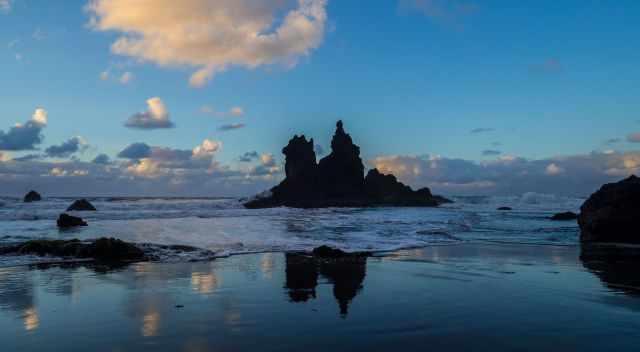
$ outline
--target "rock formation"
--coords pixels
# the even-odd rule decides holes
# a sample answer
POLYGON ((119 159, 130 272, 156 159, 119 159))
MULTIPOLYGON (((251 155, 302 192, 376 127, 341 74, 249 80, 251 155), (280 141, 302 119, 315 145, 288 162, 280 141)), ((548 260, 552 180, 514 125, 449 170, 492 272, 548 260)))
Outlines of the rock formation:
POLYGON ((581 242, 608 242, 631 243, 640 243, 640 234, 637 229, 640 224, 640 178, 633 175, 619 182, 606 184, 588 198, 582 206, 578 221, 581 231, 581 242))
POLYGON ((85 199, 81 199, 73 202, 67 209, 67 211, 96 211, 96 209, 90 202, 85 199))
POLYGON ((416 191, 401 183, 392 175, 383 175, 376 169, 371 170, 364 178, 364 166, 360 156, 360 148, 353 143, 351 136, 344 131, 342 121, 338 121, 331 145, 332 152, 316 164, 313 139, 307 140, 305 136, 294 136, 282 151, 286 158, 285 163, 286 178, 278 185, 272 188, 267 196, 258 197, 244 204, 248 208, 259 208, 281 206, 308 208, 339 206, 435 206, 449 201, 443 197, 433 196, 427 187, 416 191))
POLYGON ((502 206, 504 207, 500 207, 496 209, 499 211, 509 211, 514 210, 510 207, 502 206))
POLYGON ((24 196, 23 201, 26 202, 30 202, 39 201, 41 200, 41 196, 38 192, 31 190, 24 196))
POLYGON ((140 249, 134 245, 114 238, 99 238, 99 239, 87 242, 76 239, 70 240, 48 240, 44 239, 27 241, 23 243, 0 248, 0 255, 13 254, 32 254, 42 256, 69 257, 85 259, 90 258, 102 261, 128 261, 141 260, 145 259, 145 253, 140 249))
POLYGON ((68 228, 80 226, 88 226, 88 225, 83 219, 63 213, 64 214, 60 214, 59 218, 57 220, 57 226, 60 228, 68 228))
POLYGON ((550 217, 550 220, 559 221, 563 221, 574 220, 578 218, 578 214, 568 211, 566 212, 557 213, 550 217))

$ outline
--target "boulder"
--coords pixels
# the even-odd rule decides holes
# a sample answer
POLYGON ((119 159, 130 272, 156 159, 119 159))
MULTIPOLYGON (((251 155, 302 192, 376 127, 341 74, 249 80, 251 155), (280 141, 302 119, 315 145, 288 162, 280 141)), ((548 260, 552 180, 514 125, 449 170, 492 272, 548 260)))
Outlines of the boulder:
POLYGON ((87 242, 83 242, 77 239, 67 240, 49 240, 43 239, 27 241, 23 243, 0 248, 0 254, 32 254, 42 256, 71 257, 84 259, 89 258, 101 261, 112 262, 142 260, 146 258, 144 251, 132 244, 113 238, 101 238, 96 240, 87 242))
POLYGON ((510 207, 503 206, 503 207, 496 208, 498 209, 496 210, 503 211, 507 211, 514 210, 510 207))
POLYGON ((563 212, 557 213, 550 217, 550 220, 559 221, 565 221, 574 220, 578 218, 578 214, 568 211, 567 212, 563 212))
POLYGON ((640 225, 640 178, 634 175, 616 183, 606 184, 588 198, 582 206, 578 221, 581 231, 581 242, 590 242, 640 243, 640 234, 637 229, 640 225))
POLYGON ((23 200, 24 202, 28 202, 41 201, 41 196, 38 192, 31 190, 24 196, 23 200))
POLYGON ((57 220, 57 226, 60 228, 68 228, 80 226, 88 226, 88 225, 84 220, 79 217, 72 216, 65 213, 61 214, 57 220))
POLYGON ((81 199, 73 202, 67 209, 67 211, 95 211, 97 210, 90 202, 85 199, 81 199))
POLYGON ((396 206, 436 206, 450 201, 442 197, 432 195, 429 189, 425 188, 415 191, 400 182, 392 175, 383 175, 376 169, 371 170, 364 178, 364 166, 360 156, 360 148, 354 144, 350 135, 345 132, 342 121, 338 121, 331 145, 332 150, 330 154, 316 163, 313 139, 307 140, 305 136, 294 136, 283 150, 285 157, 285 167, 286 179, 269 191, 244 203, 246 208, 259 208, 285 206, 304 208, 339 207, 396 206))
POLYGON ((313 249, 311 253, 314 258, 323 259, 334 259, 349 258, 368 257, 372 255, 368 252, 346 252, 342 250, 323 245, 313 249))

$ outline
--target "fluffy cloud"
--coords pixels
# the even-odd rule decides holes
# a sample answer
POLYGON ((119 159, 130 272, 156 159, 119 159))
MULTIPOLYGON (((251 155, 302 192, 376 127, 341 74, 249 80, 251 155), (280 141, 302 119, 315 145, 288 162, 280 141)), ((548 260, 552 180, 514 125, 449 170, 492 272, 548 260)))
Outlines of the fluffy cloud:
POLYGON ((131 159, 140 159, 148 157, 151 155, 151 147, 144 143, 132 143, 116 155, 120 158, 131 159))
POLYGON ((119 81, 121 84, 125 84, 125 85, 129 83, 133 80, 134 76, 132 73, 127 71, 128 72, 125 72, 120 76, 119 81))
POLYGON ((633 133, 628 135, 627 137, 627 141, 633 143, 640 143, 640 132, 636 132, 638 133, 633 133))
POLYGON ((235 123, 233 124, 227 124, 223 125, 218 128, 219 131, 227 131, 244 128, 246 125, 243 123, 235 123))
POLYGON ((260 156, 257 151, 249 151, 251 152, 246 152, 238 158, 238 161, 243 162, 250 162, 254 160, 257 160, 260 156))
POLYGON ((222 148, 222 142, 211 140, 206 138, 200 145, 195 147, 192 151, 192 156, 198 158, 208 156, 218 151, 222 148))
POLYGON ((470 131, 471 134, 475 134, 491 132, 495 131, 495 129, 493 128, 475 128, 470 131))
POLYGON ((299 57, 309 55, 312 50, 319 47, 323 39, 327 19, 326 0, 298 0, 293 7, 290 1, 276 0, 220 0, 216 1, 188 0, 175 1, 171 0, 139 1, 121 0, 93 0, 85 8, 91 16, 89 25, 95 30, 121 32, 121 36, 110 46, 113 53, 155 63, 161 66, 188 66, 198 69, 190 78, 190 84, 195 87, 201 87, 217 73, 225 70, 232 65, 250 68, 279 63, 293 66, 299 57))
POLYGON ((485 156, 496 156, 501 154, 501 151, 495 150, 484 150, 483 152, 482 150, 482 155, 485 156))
POLYGON ((102 165, 106 165, 111 163, 111 160, 109 156, 105 154, 98 154, 92 161, 92 163, 102 165))
POLYGON ((5 12, 5 13, 10 11, 12 7, 12 0, 0 0, 0 13, 5 12))
POLYGON ((384 173, 393 173, 403 181, 415 187, 429 186, 438 192, 449 194, 522 194, 526 192, 532 192, 574 195, 588 195, 604 183, 614 181, 632 174, 640 172, 640 152, 595 152, 588 154, 533 160, 509 156, 504 156, 494 160, 479 162, 460 159, 452 159, 435 156, 384 156, 372 159, 369 164, 384 173))
POLYGON ((7 132, 0 130, 0 150, 12 151, 29 150, 36 149, 36 145, 41 144, 44 138, 40 131, 47 125, 47 113, 44 109, 38 108, 34 113, 31 119, 26 122, 21 124, 19 123, 10 128, 7 132))
POLYGON ((50 157, 59 158, 63 158, 68 157, 77 152, 86 149, 87 145, 86 141, 80 136, 76 136, 66 141, 59 145, 55 145, 48 147, 45 151, 46 156, 50 157))
POLYGON ((132 116, 125 122, 125 126, 131 128, 148 130, 153 129, 171 128, 175 127, 174 123, 170 121, 168 112, 165 105, 161 99, 157 97, 154 97, 147 100, 148 110, 145 112, 137 113, 132 116))

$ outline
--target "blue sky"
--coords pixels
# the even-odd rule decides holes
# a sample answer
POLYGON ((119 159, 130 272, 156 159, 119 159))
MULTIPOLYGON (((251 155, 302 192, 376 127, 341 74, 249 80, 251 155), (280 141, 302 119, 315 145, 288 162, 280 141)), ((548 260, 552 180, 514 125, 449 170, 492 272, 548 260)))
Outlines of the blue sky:
MULTIPOLYGON (((122 15, 128 9, 104 7, 112 12, 98 14, 87 7, 88 1, 4 0, 4 9, 0 15, 0 130, 6 131, 16 123, 27 121, 38 107, 47 111, 48 121, 38 150, 7 151, 8 159, 35 153, 81 135, 87 146, 74 155, 73 162, 88 162, 103 152, 115 161, 118 153, 131 143, 144 142, 148 145, 189 151, 206 139, 223 143, 212 158, 232 171, 243 167, 236 159, 245 152, 271 153, 281 163, 280 149, 294 133, 306 133, 327 150, 336 119, 342 119, 362 151, 364 161, 386 156, 438 156, 477 164, 516 157, 548 165, 560 155, 567 158, 614 149, 623 166, 602 165, 602 173, 612 168, 635 172, 623 155, 634 155, 638 145, 627 141, 629 135, 640 130, 637 84, 640 80, 640 25, 640 4, 636 1, 540 1, 536 2, 429 0, 344 1, 303 0, 323 10, 327 19, 314 21, 316 33, 287 48, 284 38, 266 55, 271 62, 246 67, 257 49, 238 47, 244 59, 232 59, 199 88, 189 84, 190 76, 202 67, 197 49, 189 57, 174 52, 172 60, 190 63, 160 63, 164 53, 127 54, 111 49, 118 38, 133 36, 140 27, 122 21, 106 30, 90 23, 91 18, 106 21, 107 15, 122 15), (175 128, 140 129, 123 126, 129 117, 147 110, 147 99, 160 97, 175 128), (238 124, 245 127, 221 132, 221 125, 238 124), (133 77, 125 84, 118 82, 126 71, 133 77), (227 113, 234 107, 243 109, 240 117, 227 113), (277 50, 298 50, 284 57, 277 50), (203 106, 220 113, 201 113, 203 106), (609 139, 619 139, 617 143, 604 144, 609 139), (108 79, 101 79, 102 72, 108 72, 108 79)), ((260 14, 271 13, 273 20, 263 33, 285 26, 285 16, 302 7, 301 2, 266 0, 260 14)), ((416 185, 438 186, 433 180, 404 178, 416 185)), ((251 20, 229 16, 230 26, 251 20)), ((229 6, 229 0, 211 1, 212 6, 229 6)), ((218 46, 214 44, 201 52, 211 56, 218 46)), ((37 161, 48 164, 67 161, 47 159, 37 161)), ((250 191, 235 187, 233 192, 246 193, 250 191)), ((113 0, 97 0, 92 3, 107 3, 113 0)), ((607 173, 619 177, 624 171, 607 173)), ((275 173, 268 183, 279 179, 275 173)))

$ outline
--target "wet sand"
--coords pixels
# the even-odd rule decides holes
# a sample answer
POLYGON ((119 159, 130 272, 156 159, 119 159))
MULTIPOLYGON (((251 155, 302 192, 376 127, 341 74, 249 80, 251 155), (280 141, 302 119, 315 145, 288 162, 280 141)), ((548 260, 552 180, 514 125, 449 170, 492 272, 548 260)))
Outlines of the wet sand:
POLYGON ((360 261, 316 263, 298 255, 279 253, 242 255, 199 263, 141 263, 115 268, 92 265, 65 265, 0 268, 0 339, 3 351, 300 351, 479 350, 634 351, 640 343, 640 296, 637 275, 616 265, 580 261, 580 247, 466 243, 395 252, 360 261))

